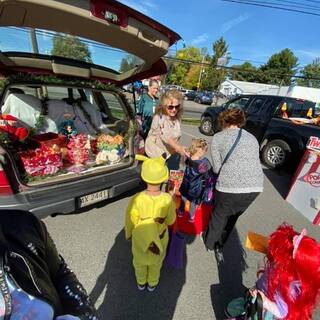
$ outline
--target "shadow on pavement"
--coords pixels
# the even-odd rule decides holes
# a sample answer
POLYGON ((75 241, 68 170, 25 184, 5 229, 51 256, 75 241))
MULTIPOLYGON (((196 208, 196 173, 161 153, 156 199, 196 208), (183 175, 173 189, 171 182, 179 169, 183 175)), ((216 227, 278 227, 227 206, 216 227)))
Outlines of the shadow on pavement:
POLYGON ((132 264, 131 243, 125 240, 124 229, 116 237, 114 244, 108 254, 104 270, 99 276, 93 289, 90 296, 95 304, 98 299, 104 292, 104 298, 98 310, 98 314, 101 319, 105 319, 112 320, 112 319, 123 320, 131 319, 138 320, 142 319, 163 320, 172 320, 179 296, 185 281, 186 273, 185 269, 187 261, 186 260, 183 269, 178 270, 167 267, 164 263, 161 273, 160 282, 156 290, 151 293, 147 291, 140 292, 137 288, 132 264))
POLYGON ((290 183, 294 173, 290 173, 283 170, 279 170, 267 169, 264 168, 263 171, 265 175, 275 188, 284 199, 287 195, 289 191, 290 183))
POLYGON ((224 309, 231 300, 244 294, 246 287, 242 283, 242 275, 247 267, 245 260, 246 255, 239 238, 237 230, 234 228, 231 234, 223 249, 224 257, 225 261, 222 265, 218 267, 219 279, 219 284, 213 284, 210 289, 212 304, 216 319, 221 320, 225 319, 224 309))

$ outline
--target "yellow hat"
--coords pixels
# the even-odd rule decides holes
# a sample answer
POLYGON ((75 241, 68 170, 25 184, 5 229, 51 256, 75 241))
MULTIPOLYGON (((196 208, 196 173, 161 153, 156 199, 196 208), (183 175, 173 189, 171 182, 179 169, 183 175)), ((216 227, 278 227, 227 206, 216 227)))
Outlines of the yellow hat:
POLYGON ((169 172, 167 167, 165 164, 165 160, 163 157, 153 158, 149 158, 145 156, 141 155, 137 155, 135 156, 136 160, 144 161, 143 162, 142 166, 141 175, 142 179, 147 183, 152 184, 160 184, 168 180, 169 176, 169 172))

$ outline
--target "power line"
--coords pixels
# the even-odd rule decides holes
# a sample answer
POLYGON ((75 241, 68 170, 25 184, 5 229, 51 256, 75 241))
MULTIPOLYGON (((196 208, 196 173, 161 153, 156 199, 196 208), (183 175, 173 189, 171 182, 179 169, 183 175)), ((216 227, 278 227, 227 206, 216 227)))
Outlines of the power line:
MULTIPOLYGON (((91 40, 80 38, 82 42, 89 44, 90 44, 94 47, 100 48, 104 50, 119 52, 126 54, 128 53, 120 49, 114 48, 110 46, 96 42, 91 40)), ((51 37, 51 38, 55 36, 63 39, 66 37, 62 34, 57 33, 49 31, 37 30, 36 29, 36 33, 39 34, 45 35, 51 37)), ((252 63, 262 64, 266 64, 266 62, 250 60, 248 59, 230 58, 230 60, 238 61, 242 61, 252 63)), ((194 60, 177 59, 179 58, 172 57, 181 62, 190 61, 187 63, 191 63, 198 64, 201 62, 194 60)), ((7 28, 25 32, 25 33, 29 33, 29 30, 25 28, 11 27, 7 27, 7 28)), ((303 66, 296 68, 297 70, 302 69, 307 65, 303 65, 303 66)))
POLYGON ((269 8, 282 10, 287 11, 295 12, 312 15, 316 16, 320 16, 320 14, 315 13, 301 10, 293 9, 282 7, 265 4, 254 3, 252 2, 248 2, 249 0, 244 1, 238 0, 222 0, 220 1, 234 3, 251 5, 253 6, 264 7, 269 8))
POLYGON ((320 4, 320 1, 314 0, 304 0, 307 2, 315 3, 320 4))
POLYGON ((244 0, 251 3, 264 4, 273 5, 277 5, 286 8, 290 8, 292 7, 306 9, 316 9, 316 11, 320 11, 320 7, 318 6, 310 5, 303 3, 290 0, 273 0, 269 1, 261 0, 244 0), (286 4, 283 3, 287 3, 291 5, 290 6, 286 4))
POLYGON ((262 71, 257 69, 255 70, 250 70, 242 69, 235 67, 223 66, 217 65, 213 66, 209 63, 208 62, 204 62, 188 60, 180 59, 167 56, 163 59, 180 63, 196 64, 207 68, 209 67, 227 69, 225 70, 230 70, 238 72, 247 73, 254 73, 256 74, 261 72, 264 74, 277 75, 285 77, 296 78, 310 80, 320 80, 320 78, 311 77, 307 77, 299 75, 295 75, 280 73, 279 71, 269 70, 262 71))

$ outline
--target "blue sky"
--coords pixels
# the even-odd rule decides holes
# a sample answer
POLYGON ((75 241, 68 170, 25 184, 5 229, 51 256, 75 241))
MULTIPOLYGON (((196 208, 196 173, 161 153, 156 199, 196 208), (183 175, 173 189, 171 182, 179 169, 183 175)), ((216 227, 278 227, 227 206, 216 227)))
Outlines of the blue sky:
MULTIPOLYGON (((320 16, 315 16, 233 3, 229 3, 217 0, 121 0, 121 2, 149 16, 167 26, 181 35, 187 45, 191 45, 199 47, 207 47, 212 54, 212 43, 222 36, 226 39, 232 59, 241 59, 230 61, 230 65, 243 63, 245 61, 249 61, 256 65, 266 62, 271 55, 285 48, 291 48, 299 60, 300 67, 312 62, 316 58, 320 57, 320 44, 318 35, 320 24, 320 16)), ((4 28, 0 33, 0 50, 6 51, 11 50, 31 50, 29 35, 26 30, 19 31, 15 29, 4 28)), ((102 64, 107 60, 110 67, 117 68, 124 55, 89 45, 95 63, 102 64)), ((51 37, 41 33, 38 37, 39 45, 42 49, 42 53, 50 53, 52 41, 51 37)), ((172 47, 170 51, 172 54, 184 44, 180 41, 177 45, 172 47)), ((307 0, 302 0, 305 4, 307 0)))
MULTIPOLYGON (((220 37, 224 37, 229 45, 229 49, 232 58, 261 62, 266 62, 272 54, 286 48, 291 48, 299 60, 300 66, 310 63, 316 58, 320 56, 320 45, 318 32, 320 28, 320 16, 316 16, 234 3, 230 3, 217 0, 134 0, 121 0, 121 2, 142 12, 169 27, 180 34, 187 45, 194 45, 200 47, 207 47, 212 54, 212 43, 220 37)), ((244 61, 231 60, 231 64, 238 64, 244 61)), ((182 48, 180 43, 177 48, 182 48)), ((264 2, 272 2, 271 0, 267 0, 264 2)))

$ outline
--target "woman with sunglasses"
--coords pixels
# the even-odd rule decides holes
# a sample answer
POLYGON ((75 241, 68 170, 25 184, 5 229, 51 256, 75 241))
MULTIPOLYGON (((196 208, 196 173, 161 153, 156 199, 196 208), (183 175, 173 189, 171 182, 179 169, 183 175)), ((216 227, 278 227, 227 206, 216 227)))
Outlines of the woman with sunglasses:
POLYGON ((170 171, 179 169, 180 159, 181 155, 188 155, 185 147, 179 144, 179 141, 181 137, 181 117, 183 110, 183 95, 177 90, 170 90, 161 95, 160 102, 155 111, 155 114, 153 118, 150 131, 146 140, 145 150, 147 155, 151 158, 155 157, 159 157, 165 153, 167 156, 167 165, 170 171))

